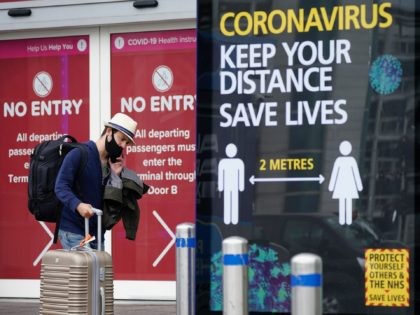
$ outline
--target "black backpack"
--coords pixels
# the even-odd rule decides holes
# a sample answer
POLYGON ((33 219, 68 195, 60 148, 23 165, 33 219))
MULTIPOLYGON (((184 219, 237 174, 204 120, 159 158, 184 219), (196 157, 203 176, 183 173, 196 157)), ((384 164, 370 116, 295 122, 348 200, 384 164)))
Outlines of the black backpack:
POLYGON ((57 223, 54 235, 54 243, 56 243, 61 212, 62 205, 56 196, 54 190, 56 178, 64 158, 69 151, 75 148, 79 148, 82 153, 82 159, 78 169, 78 173, 76 177, 77 179, 87 163, 87 149, 86 144, 78 143, 76 139, 69 135, 64 135, 56 140, 49 140, 39 143, 34 149, 33 153, 31 154, 28 181, 28 206, 29 210, 34 216, 36 220, 40 221, 57 223))

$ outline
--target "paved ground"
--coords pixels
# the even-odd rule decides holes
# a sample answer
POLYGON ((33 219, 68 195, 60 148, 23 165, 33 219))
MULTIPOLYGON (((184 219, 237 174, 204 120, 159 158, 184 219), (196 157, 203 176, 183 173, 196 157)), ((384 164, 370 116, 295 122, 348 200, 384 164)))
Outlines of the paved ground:
MULTIPOLYGON (((155 315, 171 315, 176 314, 176 306, 175 302, 149 301, 115 301, 114 315, 132 315, 136 314, 155 315)), ((39 303, 38 300, 32 299, 0 299, 0 315, 34 315, 38 314, 39 303)))

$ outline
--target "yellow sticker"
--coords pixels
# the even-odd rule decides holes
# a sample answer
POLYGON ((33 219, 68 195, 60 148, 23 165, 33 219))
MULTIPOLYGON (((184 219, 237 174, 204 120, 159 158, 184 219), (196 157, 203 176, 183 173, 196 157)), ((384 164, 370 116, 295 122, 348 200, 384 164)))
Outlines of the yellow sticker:
POLYGON ((409 306, 409 251, 406 249, 367 249, 365 252, 365 304, 368 306, 379 306, 402 307, 409 306))

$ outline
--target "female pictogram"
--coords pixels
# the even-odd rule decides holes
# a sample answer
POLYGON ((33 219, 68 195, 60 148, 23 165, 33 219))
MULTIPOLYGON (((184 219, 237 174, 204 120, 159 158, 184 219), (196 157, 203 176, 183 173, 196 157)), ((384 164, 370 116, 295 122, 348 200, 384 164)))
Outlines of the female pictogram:
POLYGON ((359 194, 358 192, 363 190, 363 187, 357 163, 353 156, 348 156, 352 150, 352 146, 350 142, 346 141, 342 141, 339 148, 340 153, 344 156, 339 157, 335 160, 330 180, 328 189, 333 192, 332 199, 339 199, 339 223, 342 225, 346 224, 350 225, 352 222, 352 201, 359 198, 359 194))

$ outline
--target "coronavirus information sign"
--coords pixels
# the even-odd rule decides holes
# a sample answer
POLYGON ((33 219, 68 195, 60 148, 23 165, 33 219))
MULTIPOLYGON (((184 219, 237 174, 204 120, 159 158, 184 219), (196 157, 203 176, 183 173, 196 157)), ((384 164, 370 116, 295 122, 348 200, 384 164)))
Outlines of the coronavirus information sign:
MULTIPOLYGON (((320 255, 326 267, 323 282, 324 301, 334 301, 335 309, 326 304, 324 312, 362 313, 367 309, 380 311, 381 307, 408 308, 412 305, 407 295, 395 293, 393 299, 405 298, 404 303, 380 304, 365 299, 368 288, 365 284, 365 251, 389 248, 396 252, 407 251, 415 244, 414 227, 408 222, 414 218, 414 127, 414 51, 415 29, 408 21, 414 22, 413 3, 401 5, 392 2, 370 3, 359 1, 343 4, 328 2, 318 6, 312 2, 267 2, 255 1, 229 2, 199 1, 198 33, 197 182, 197 289, 200 307, 213 312, 222 311, 221 271, 223 259, 221 252, 220 240, 233 235, 245 237, 250 243, 249 306, 250 312, 290 313, 290 257, 301 252, 312 252, 320 255), (396 12, 404 12, 402 20, 396 12)), ((413 289, 406 280, 403 287, 408 291, 413 289)), ((412 260, 404 259, 404 269, 412 260)))
POLYGON ((195 161, 196 139, 195 133, 196 89, 194 81, 195 71, 196 36, 194 30, 176 30, 135 33, 111 34, 111 112, 123 112, 128 114, 138 122, 134 145, 126 149, 127 166, 135 171, 142 180, 151 187, 148 192, 139 202, 140 208, 140 221, 135 241, 127 241, 122 225, 113 228, 113 239, 116 279, 143 280, 175 280, 175 231, 178 224, 185 222, 194 222, 195 218, 194 196, 195 188, 195 161))

